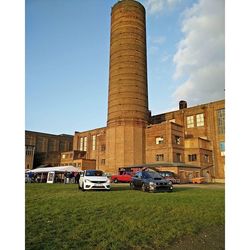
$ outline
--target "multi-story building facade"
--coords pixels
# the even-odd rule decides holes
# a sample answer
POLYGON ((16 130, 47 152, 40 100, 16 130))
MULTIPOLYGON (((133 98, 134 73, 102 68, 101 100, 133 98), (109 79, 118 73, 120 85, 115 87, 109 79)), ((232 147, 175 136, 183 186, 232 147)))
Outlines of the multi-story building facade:
POLYGON ((30 169, 34 168, 38 166, 43 165, 60 166, 61 152, 68 151, 73 149, 73 136, 64 134, 58 135, 43 133, 31 131, 25 131, 25 145, 26 151, 25 164, 25 168, 30 169), (31 147, 32 151, 33 159, 31 159, 31 147))
MULTIPOLYGON (((178 174, 184 174, 185 167, 187 172, 194 171, 203 176, 208 171, 211 176, 218 181, 224 179, 225 150, 224 146, 225 142, 225 101, 222 100, 191 107, 182 108, 178 110, 156 115, 150 117, 149 122, 145 130, 145 153, 146 161, 134 164, 135 166, 140 164, 160 166, 165 169, 172 170, 178 174), (192 169, 193 165, 197 170, 192 169), (178 165, 179 171, 176 169, 178 165)), ((87 158, 96 160, 97 168, 112 173, 116 173, 120 168, 128 166, 133 166, 133 164, 125 164, 118 166, 114 172, 106 162, 107 155, 106 152, 106 127, 97 129, 75 133, 73 146, 75 150, 82 150, 86 151, 87 158)), ((130 144, 124 144, 125 151, 130 149, 130 144)))
POLYGON ((61 158, 60 165, 63 166, 73 166, 81 170, 91 169, 95 169, 96 167, 96 160, 92 159, 86 159, 86 151, 74 150, 72 151, 70 151, 61 153, 61 158))

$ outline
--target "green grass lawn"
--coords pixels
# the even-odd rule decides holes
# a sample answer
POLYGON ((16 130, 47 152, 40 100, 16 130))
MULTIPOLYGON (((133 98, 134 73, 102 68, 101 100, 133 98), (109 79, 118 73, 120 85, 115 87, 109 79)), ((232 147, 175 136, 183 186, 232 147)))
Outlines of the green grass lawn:
POLYGON ((195 188, 177 185, 172 193, 144 193, 140 191, 130 190, 128 185, 120 184, 113 185, 111 192, 99 191, 81 192, 75 184, 36 184, 26 184, 26 221, 25 225, 26 249, 138 249, 195 249, 216 249, 224 249, 224 188, 209 188, 195 188))

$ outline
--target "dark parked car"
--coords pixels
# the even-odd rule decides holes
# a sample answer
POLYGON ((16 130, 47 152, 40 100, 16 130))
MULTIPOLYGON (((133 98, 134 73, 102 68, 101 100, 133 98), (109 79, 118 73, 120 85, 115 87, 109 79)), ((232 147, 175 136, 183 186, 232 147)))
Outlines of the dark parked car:
POLYGON ((180 180, 175 173, 174 173, 170 171, 160 171, 159 174, 161 175, 166 179, 170 181, 174 184, 180 184, 180 180))
POLYGON ((172 182, 169 181, 165 179, 157 172, 153 170, 149 169, 146 170, 140 171, 139 171, 133 176, 131 181, 130 184, 130 188, 133 189, 140 189, 143 191, 149 191, 153 192, 160 191, 166 191, 171 192, 173 189, 172 182))

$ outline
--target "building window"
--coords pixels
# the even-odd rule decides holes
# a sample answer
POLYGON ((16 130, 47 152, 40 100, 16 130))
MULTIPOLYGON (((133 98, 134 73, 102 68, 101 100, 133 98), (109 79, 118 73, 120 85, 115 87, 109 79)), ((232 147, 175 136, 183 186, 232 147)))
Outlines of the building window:
POLYGON ((204 156, 204 160, 207 164, 209 161, 209 155, 205 154, 204 156))
POLYGON ((181 153, 176 153, 176 162, 181 162, 181 153))
POLYGON ((157 154, 156 157, 156 161, 163 161, 164 159, 164 154, 157 154))
POLYGON ((65 142, 61 141, 59 143, 59 150, 60 152, 65 151, 65 142))
POLYGON ((196 121, 197 127, 205 126, 204 125, 204 114, 203 113, 201 114, 197 114, 196 117, 196 121))
POLYGON ((105 144, 102 144, 101 147, 101 151, 105 151, 106 147, 105 144))
POLYGON ((85 135, 84 140, 83 147, 83 151, 87 151, 87 137, 85 135))
POLYGON ((93 135, 92 138, 92 150, 96 150, 96 135, 93 135))
POLYGON ((101 165, 105 165, 105 159, 101 159, 101 165))
POLYGON ((37 147, 37 152, 44 152, 43 147, 43 143, 44 145, 43 140, 43 138, 39 138, 38 136, 37 140, 36 149, 37 147))
POLYGON ((81 137, 80 140, 80 149, 79 147, 80 151, 83 151, 83 137, 81 137))
POLYGON ((55 148, 55 141, 49 140, 48 143, 48 150, 49 152, 56 151, 55 148))
POLYGON ((195 154, 191 154, 193 155, 188 155, 188 160, 191 161, 196 161, 197 159, 197 155, 195 154))
POLYGON ((187 119, 187 128, 193 128, 194 126, 194 117, 192 116, 188 116, 187 119))
POLYGON ((218 132, 220 134, 225 134, 225 109, 219 109, 221 110, 217 110, 217 116, 218 132))
POLYGON ((179 136, 175 136, 175 144, 176 144, 180 145, 181 143, 181 137, 179 136))
POLYGON ((164 140, 162 136, 160 137, 156 137, 155 140, 156 144, 163 144, 164 140))

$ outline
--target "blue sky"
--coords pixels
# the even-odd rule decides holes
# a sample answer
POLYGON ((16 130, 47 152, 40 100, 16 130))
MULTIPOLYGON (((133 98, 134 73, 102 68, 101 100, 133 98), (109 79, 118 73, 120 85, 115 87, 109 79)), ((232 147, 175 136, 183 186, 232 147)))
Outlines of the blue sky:
MULTIPOLYGON (((118 1, 112 0, 26 0, 25 37, 26 41, 25 56, 25 129, 30 130, 58 134, 63 133, 72 134, 76 131, 83 131, 106 126, 108 96, 110 20, 111 7, 118 1)), ((147 47, 149 102, 149 107, 153 115, 176 109, 181 98, 187 100, 189 106, 224 99, 224 0, 140 0, 147 10, 147 47)))

